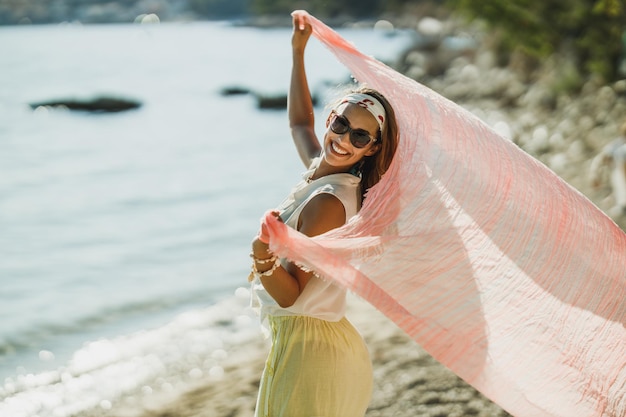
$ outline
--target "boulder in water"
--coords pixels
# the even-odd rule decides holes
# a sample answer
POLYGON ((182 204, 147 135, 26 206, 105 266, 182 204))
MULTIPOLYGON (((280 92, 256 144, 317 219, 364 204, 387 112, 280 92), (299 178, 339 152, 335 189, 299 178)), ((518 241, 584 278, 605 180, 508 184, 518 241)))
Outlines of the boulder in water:
POLYGON ((278 94, 274 95, 260 94, 256 94, 258 108, 263 109, 287 109, 287 94, 278 94))
POLYGON ((225 86, 227 87, 223 87, 220 91, 221 96, 245 95, 246 95, 250 93, 250 89, 246 88, 247 87, 235 86, 225 86))
POLYGON ((104 96, 91 99, 63 99, 40 102, 30 104, 31 109, 35 109, 42 106, 47 107, 57 107, 66 108, 70 110, 92 112, 100 113, 103 112, 118 112, 136 109, 143 105, 139 102, 134 100, 104 96))

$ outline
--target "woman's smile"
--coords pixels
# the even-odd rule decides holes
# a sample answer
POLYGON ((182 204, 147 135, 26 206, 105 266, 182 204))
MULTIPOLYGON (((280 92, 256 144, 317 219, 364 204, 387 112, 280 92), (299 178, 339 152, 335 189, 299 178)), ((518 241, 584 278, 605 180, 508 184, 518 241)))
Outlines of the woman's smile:
POLYGON ((348 152, 343 149, 334 141, 331 142, 331 147, 333 151, 334 152, 339 155, 344 156, 348 154, 348 152))

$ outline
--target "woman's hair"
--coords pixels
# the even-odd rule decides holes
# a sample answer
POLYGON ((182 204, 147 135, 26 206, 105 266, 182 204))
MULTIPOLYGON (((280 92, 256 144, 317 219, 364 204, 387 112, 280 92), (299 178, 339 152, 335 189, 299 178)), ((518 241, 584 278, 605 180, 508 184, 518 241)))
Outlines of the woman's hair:
POLYGON ((380 147, 378 151, 373 155, 364 157, 362 161, 358 163, 361 179, 361 196, 363 201, 368 190, 379 182, 384 174, 390 166, 398 145, 399 131, 397 122, 393 108, 387 99, 378 91, 368 87, 363 86, 356 89, 352 89, 341 91, 341 96, 336 100, 330 102, 328 107, 335 108, 340 104, 342 98, 351 93, 367 94, 375 98, 381 103, 385 110, 386 116, 382 132, 379 132, 377 143, 380 147))
POLYGON ((389 168, 398 146, 398 138, 399 134, 397 122, 393 108, 389 102, 382 94, 375 90, 367 87, 362 87, 353 92, 374 96, 383 106, 387 116, 380 134, 378 143, 380 147, 378 151, 373 155, 364 158, 361 173, 362 178, 361 183, 362 196, 364 199, 366 192, 380 181, 383 175, 389 168))

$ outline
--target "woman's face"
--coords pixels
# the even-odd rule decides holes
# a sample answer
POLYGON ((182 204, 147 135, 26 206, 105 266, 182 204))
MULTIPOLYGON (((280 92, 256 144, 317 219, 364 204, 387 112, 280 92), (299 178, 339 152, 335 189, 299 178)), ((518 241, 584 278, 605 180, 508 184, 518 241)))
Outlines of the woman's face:
MULTIPOLYGON (((365 147, 361 148, 355 147, 350 140, 350 130, 342 134, 335 133, 330 127, 330 123, 334 117, 332 112, 327 121, 328 128, 324 138, 324 159, 328 164, 341 170, 348 169, 358 162, 364 157, 374 155, 378 150, 379 146, 379 141, 374 142, 370 141, 365 147)), ((349 124, 351 130, 364 131, 372 138, 377 138, 379 126, 373 115, 365 109, 355 104, 350 103, 346 106, 340 107, 336 114, 344 117, 349 124)))

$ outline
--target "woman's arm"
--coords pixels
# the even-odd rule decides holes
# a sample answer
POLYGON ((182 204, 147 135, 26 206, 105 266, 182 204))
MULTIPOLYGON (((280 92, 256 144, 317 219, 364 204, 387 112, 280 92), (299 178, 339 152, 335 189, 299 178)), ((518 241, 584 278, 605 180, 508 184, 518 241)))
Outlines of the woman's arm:
MULTIPOLYGON (((299 231, 308 236, 316 236, 343 225, 346 220, 345 210, 340 200, 332 194, 323 193, 316 196, 304 207, 300 217, 299 231)), ((261 280, 265 289, 283 309, 293 305, 304 289, 313 274, 304 271, 292 263, 285 268, 280 266, 269 276, 262 276, 261 280)), ((259 259, 269 259, 272 255, 267 245, 256 238, 252 243, 253 255, 259 259)), ((271 269, 271 265, 257 263, 256 267, 259 272, 271 269)))
POLYGON ((306 75, 304 60, 305 48, 312 32, 311 25, 306 21, 306 17, 296 11, 293 15, 292 58, 292 67, 290 87, 288 98, 288 113, 291 133, 299 155, 305 166, 309 167, 312 159, 319 155, 321 148, 314 130, 314 116, 313 105, 306 75))

